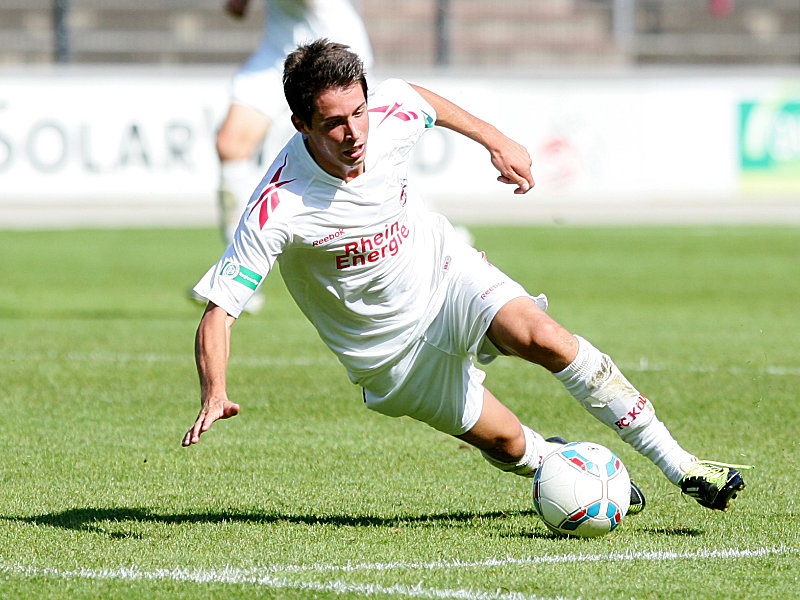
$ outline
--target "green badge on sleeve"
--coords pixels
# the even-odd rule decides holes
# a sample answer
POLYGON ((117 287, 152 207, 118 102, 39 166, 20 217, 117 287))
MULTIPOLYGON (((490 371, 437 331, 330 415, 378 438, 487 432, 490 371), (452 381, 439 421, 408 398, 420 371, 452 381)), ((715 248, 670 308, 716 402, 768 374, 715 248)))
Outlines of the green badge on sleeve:
POLYGON ((220 274, 222 277, 227 278, 242 284, 255 291, 263 278, 263 276, 245 267, 228 260, 223 265, 220 274))

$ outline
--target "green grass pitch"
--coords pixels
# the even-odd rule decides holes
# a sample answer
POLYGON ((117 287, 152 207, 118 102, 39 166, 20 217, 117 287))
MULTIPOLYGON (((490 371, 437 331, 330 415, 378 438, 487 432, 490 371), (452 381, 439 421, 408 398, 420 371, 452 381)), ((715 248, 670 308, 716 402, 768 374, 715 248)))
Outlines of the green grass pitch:
POLYGON ((800 594, 799 426, 800 422, 800 229, 789 227, 584 227, 474 228, 476 243, 492 261, 534 291, 548 293, 553 317, 612 355, 686 448, 705 458, 757 465, 744 474, 748 486, 727 513, 712 513, 683 498, 655 468, 582 410, 547 372, 508 358, 489 365, 487 384, 530 425, 544 434, 599 441, 617 451, 647 495, 648 509, 606 537, 590 540, 554 538, 533 514, 529 481, 494 470, 472 449, 421 424, 374 414, 364 408, 359 393, 292 303, 277 275, 265 283, 269 304, 260 315, 242 317, 235 326, 228 392, 243 408, 238 418, 217 423, 197 447, 181 448, 180 440, 197 415, 198 393, 192 352, 194 332, 202 309, 185 300, 185 291, 223 251, 213 230, 94 230, 51 232, 0 232, 0 479, 0 598, 193 598, 382 599, 415 598, 478 600, 790 598, 800 594))

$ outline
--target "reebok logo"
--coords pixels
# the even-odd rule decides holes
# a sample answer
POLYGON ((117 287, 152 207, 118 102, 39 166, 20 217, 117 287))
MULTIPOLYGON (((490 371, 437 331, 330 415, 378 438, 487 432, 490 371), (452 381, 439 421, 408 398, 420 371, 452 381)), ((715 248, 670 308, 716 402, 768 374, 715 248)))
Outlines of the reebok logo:
POLYGON ((494 284, 481 294, 480 298, 483 300, 487 297, 494 291, 498 288, 506 283, 506 281, 501 281, 499 282, 494 284))
POLYGON ((337 239, 345 234, 344 229, 340 229, 335 232, 324 237, 313 241, 311 246, 318 246, 337 239))

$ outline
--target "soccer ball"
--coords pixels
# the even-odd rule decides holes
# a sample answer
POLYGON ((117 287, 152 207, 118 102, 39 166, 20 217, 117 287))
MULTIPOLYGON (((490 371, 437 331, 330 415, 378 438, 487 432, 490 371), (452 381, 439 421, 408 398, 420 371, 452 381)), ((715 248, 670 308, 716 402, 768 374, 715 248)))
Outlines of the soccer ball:
POLYGON ((613 452, 600 444, 589 442, 572 442, 546 456, 536 473, 533 484, 533 498, 536 511, 550 530, 559 534, 583 537, 592 537, 604 535, 616 528, 628 511, 630 500, 630 476, 625 466, 613 452))

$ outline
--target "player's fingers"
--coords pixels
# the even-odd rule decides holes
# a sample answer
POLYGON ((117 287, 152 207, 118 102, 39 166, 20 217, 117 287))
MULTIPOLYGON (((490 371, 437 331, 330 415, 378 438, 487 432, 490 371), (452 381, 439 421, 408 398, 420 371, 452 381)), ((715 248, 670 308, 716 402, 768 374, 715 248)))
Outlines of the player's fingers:
POLYGON ((509 185, 516 185, 515 193, 525 193, 531 189, 534 184, 531 172, 532 161, 526 149, 518 144, 509 140, 507 145, 492 153, 492 162, 500 173, 498 180, 509 185))
POLYGON ((535 185, 531 171, 531 163, 529 162, 521 168, 516 168, 514 171, 515 175, 519 178, 518 184, 518 188, 514 193, 525 193, 532 189, 535 185))
POLYGON ((515 177, 511 177, 503 175, 499 176, 497 180, 503 183, 511 185, 517 185, 517 187, 514 191, 515 194, 523 194, 528 192, 532 188, 534 184, 532 179, 529 180, 524 177, 515 174, 515 177))
POLYGON ((199 442, 199 430, 198 425, 196 422, 187 432, 183 440, 183 446, 188 446, 195 443, 199 442))
POLYGON ((201 420, 200 425, 198 432, 198 436, 202 433, 208 431, 216 420, 223 417, 221 409, 219 412, 215 411, 213 413, 210 411, 205 414, 203 419, 201 420))
POLYGON ((182 446, 186 447, 190 445, 195 442, 194 425, 186 433, 183 438, 182 442, 182 446))
POLYGON ((182 446, 186 447, 190 445, 195 442, 193 442, 193 428, 190 428, 185 435, 182 441, 182 446))
POLYGON ((207 414, 205 411, 201 411, 193 426, 188 431, 184 437, 183 442, 183 446, 187 446, 198 442, 201 433, 208 430, 213 422, 213 419, 210 423, 206 424, 207 414))

